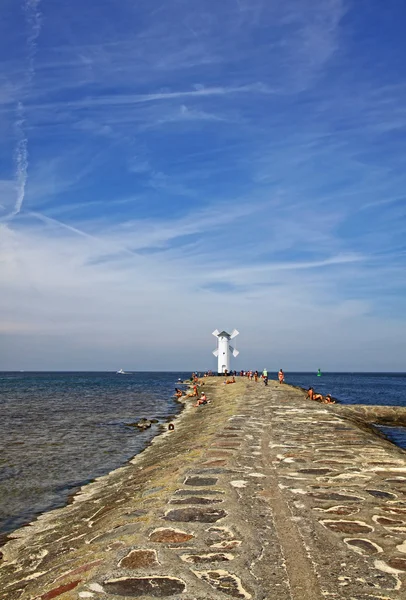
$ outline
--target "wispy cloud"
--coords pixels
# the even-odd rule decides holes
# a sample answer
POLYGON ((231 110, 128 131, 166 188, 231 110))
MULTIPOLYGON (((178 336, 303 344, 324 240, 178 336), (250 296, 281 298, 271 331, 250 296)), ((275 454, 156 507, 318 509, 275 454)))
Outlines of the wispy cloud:
POLYGON ((27 151, 28 142, 25 131, 25 118, 23 105, 19 102, 17 109, 17 118, 15 126, 17 140, 15 152, 15 156, 16 172, 15 170, 17 196, 14 208, 9 216, 12 217, 18 214, 21 210, 23 204, 28 175, 28 149, 27 151))
POLYGON ((34 63, 37 50, 37 41, 40 34, 42 19, 40 9, 40 4, 41 0, 23 0, 24 4, 23 6, 28 32, 27 38, 28 82, 30 82, 35 75, 35 65, 34 63))
POLYGON ((375 354, 375 365, 400 362, 404 322, 405 211, 403 199, 406 153, 403 142, 405 94, 403 64, 392 57, 402 55, 404 43, 400 14, 396 9, 382 21, 373 44, 365 33, 375 26, 380 14, 374 1, 361 9, 353 0, 292 0, 286 4, 261 0, 226 0, 213 4, 123 2, 112 8, 111 3, 72 3, 67 6, 23 0, 23 4, 6 3, 6 19, 0 23, 0 55, 3 67, 0 79, 0 258, 1 264, 0 329, 14 342, 14 363, 22 355, 37 360, 32 344, 40 336, 42 358, 59 355, 52 351, 57 337, 61 367, 103 368, 114 356, 133 356, 139 367, 169 368, 191 363, 179 340, 195 323, 195 361, 207 361, 205 332, 220 324, 241 329, 247 359, 253 360, 270 342, 288 361, 302 355, 300 368, 323 352, 337 368, 360 366, 376 331, 381 343, 375 354), (151 331, 160 331, 160 350, 151 345, 151 331), (324 331, 334 343, 324 344, 324 331))
MULTIPOLYGON (((20 213, 24 201, 28 175, 28 140, 26 132, 26 119, 24 106, 22 100, 17 103, 17 115, 15 123, 16 140, 15 157, 15 167, 16 189, 17 195, 14 208, 7 218, 12 218, 20 213)), ((35 67, 34 62, 37 49, 37 41, 41 28, 41 15, 39 9, 40 0, 24 0, 23 8, 28 31, 26 43, 27 47, 27 64, 25 80, 24 82, 25 92, 28 92, 35 75, 35 67)))

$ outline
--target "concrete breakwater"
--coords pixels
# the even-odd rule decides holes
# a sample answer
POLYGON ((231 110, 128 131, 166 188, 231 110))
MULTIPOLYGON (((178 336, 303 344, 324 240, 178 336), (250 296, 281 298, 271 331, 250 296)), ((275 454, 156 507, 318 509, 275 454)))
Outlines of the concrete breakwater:
POLYGON ((323 598, 363 600, 406 599, 406 453, 375 434, 366 425, 382 413, 381 407, 351 407, 319 404, 305 399, 301 390, 271 382, 268 386, 238 378, 234 385, 224 385, 214 377, 204 385, 211 404, 194 409, 190 398, 173 431, 157 437, 152 445, 125 466, 83 488, 69 506, 44 514, 29 526, 14 532, 7 544, 0 549, 0 600, 37 600, 93 598, 103 600, 167 597, 188 600, 231 598, 274 600, 318 600, 323 598))

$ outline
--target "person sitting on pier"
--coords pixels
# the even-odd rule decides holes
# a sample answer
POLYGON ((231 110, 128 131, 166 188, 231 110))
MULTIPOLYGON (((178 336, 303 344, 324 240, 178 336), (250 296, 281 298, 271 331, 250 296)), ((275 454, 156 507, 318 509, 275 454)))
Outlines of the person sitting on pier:
POLYGON ((178 399, 179 398, 183 396, 183 392, 178 388, 175 388, 175 395, 178 399))
POLYGON ((322 401, 323 399, 323 398, 322 394, 316 393, 312 387, 310 387, 307 392, 307 397, 312 400, 318 401, 322 401))
POLYGON ((322 401, 323 403, 330 404, 335 404, 336 402, 337 401, 333 398, 332 398, 331 394, 327 394, 323 400, 322 401))
POLYGON ((231 384, 236 382, 235 379, 234 375, 231 380, 228 379, 224 382, 227 384, 231 384))
POLYGON ((197 407, 201 405, 209 404, 207 403, 210 401, 208 401, 206 396, 204 392, 202 392, 201 397, 197 400, 195 405, 193 406, 197 407))
POLYGON ((311 387, 309 387, 307 391, 307 395, 306 398, 310 398, 308 399, 313 400, 314 393, 315 393, 313 388, 311 387))

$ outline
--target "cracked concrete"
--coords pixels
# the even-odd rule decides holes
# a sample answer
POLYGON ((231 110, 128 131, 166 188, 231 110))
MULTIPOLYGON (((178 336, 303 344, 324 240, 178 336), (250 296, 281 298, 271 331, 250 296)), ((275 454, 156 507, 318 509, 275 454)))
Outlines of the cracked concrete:
POLYGON ((406 454, 373 432, 367 425, 380 409, 345 411, 342 407, 321 405, 305 399, 303 391, 270 381, 268 387, 238 377, 235 385, 224 386, 219 378, 211 378, 204 385, 211 404, 194 408, 191 400, 176 423, 175 430, 158 437, 151 446, 125 466, 83 488, 70 505, 43 515, 29 526, 15 531, 2 549, 0 567, 0 600, 75 600, 82 598, 113 600, 160 597, 187 600, 215 600, 229 598, 272 600, 398 600, 406 597, 406 454))

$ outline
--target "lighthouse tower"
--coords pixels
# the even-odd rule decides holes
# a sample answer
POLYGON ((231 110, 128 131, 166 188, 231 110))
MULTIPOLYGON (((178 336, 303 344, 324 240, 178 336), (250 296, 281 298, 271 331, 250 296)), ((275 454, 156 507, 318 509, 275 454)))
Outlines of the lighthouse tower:
POLYGON ((229 344, 230 340, 236 337, 239 333, 235 328, 230 335, 224 330, 220 332, 216 329, 213 333, 214 336, 217 337, 217 348, 213 352, 214 356, 218 357, 218 373, 221 374, 225 372, 225 371, 230 372, 230 362, 231 354, 235 357, 240 353, 229 344))

